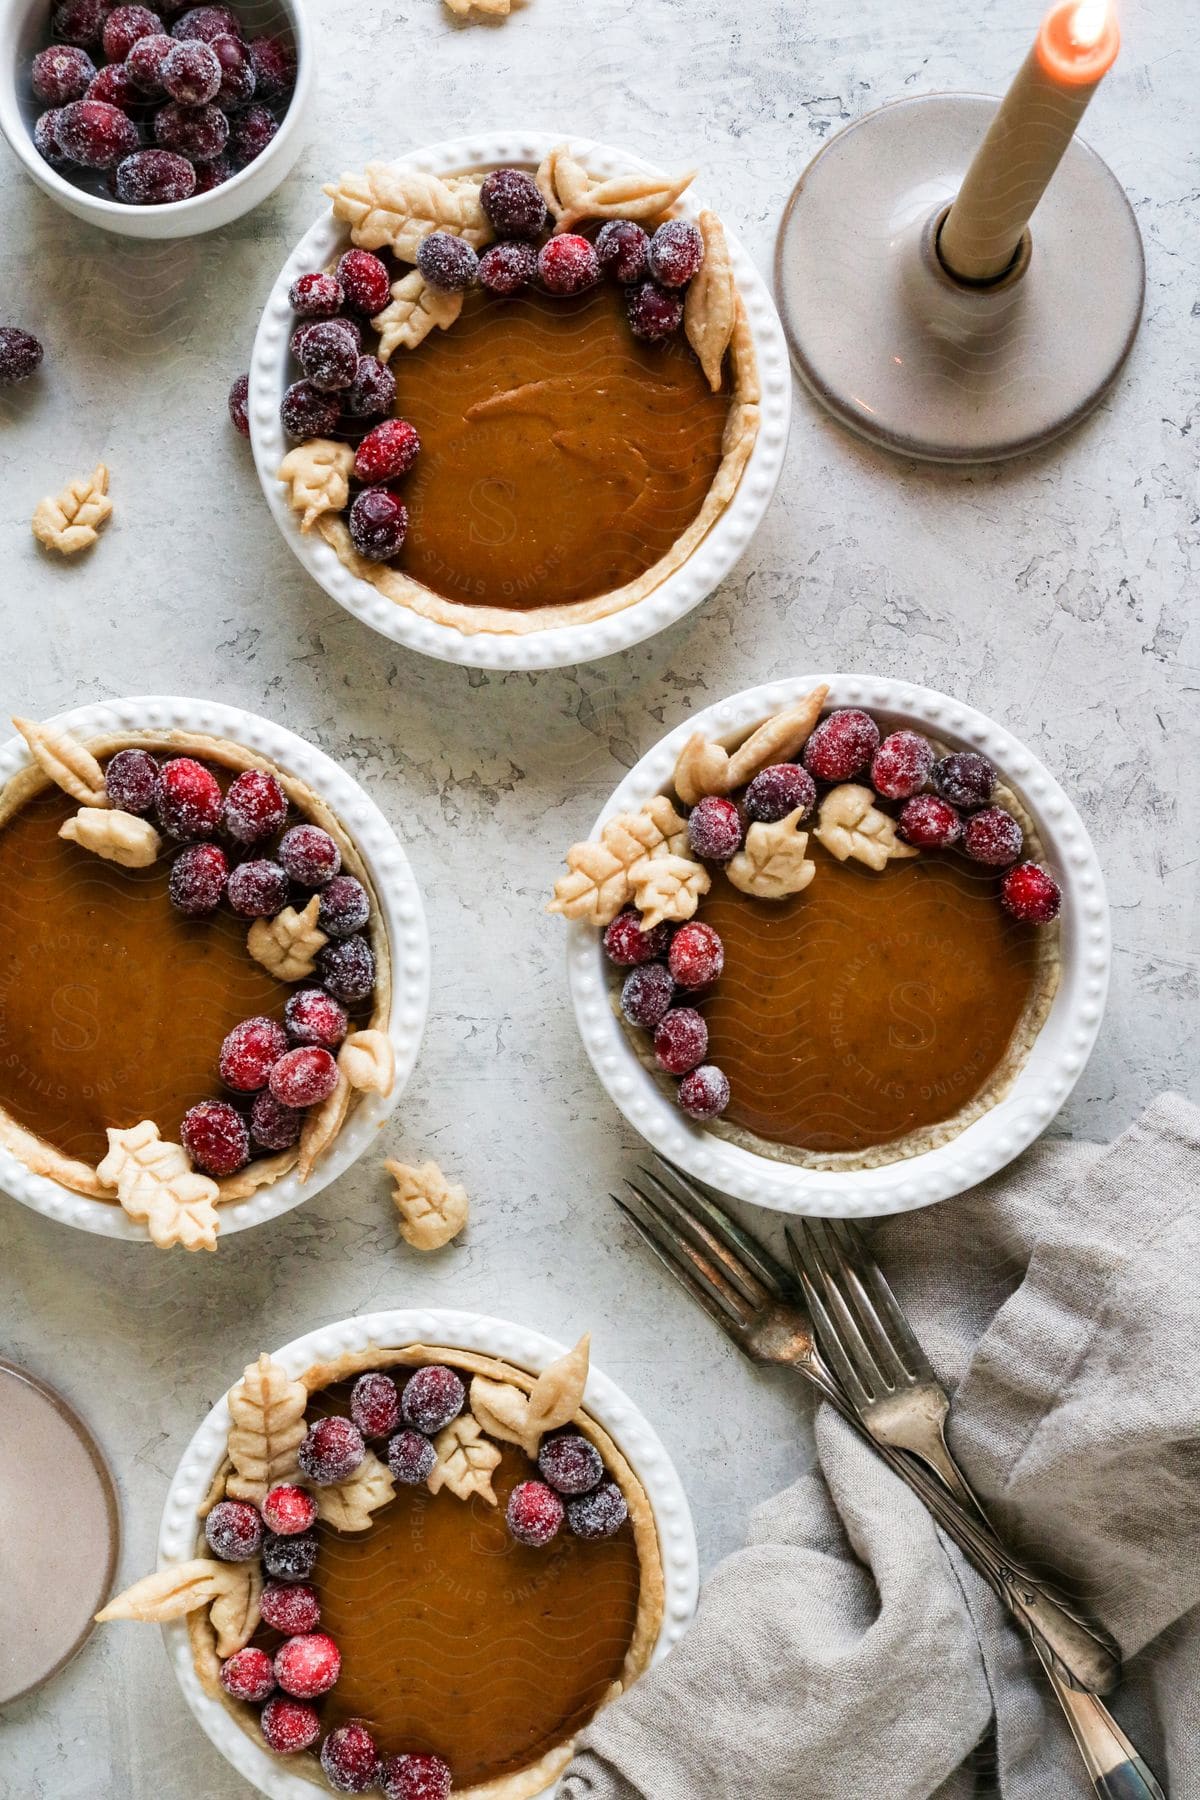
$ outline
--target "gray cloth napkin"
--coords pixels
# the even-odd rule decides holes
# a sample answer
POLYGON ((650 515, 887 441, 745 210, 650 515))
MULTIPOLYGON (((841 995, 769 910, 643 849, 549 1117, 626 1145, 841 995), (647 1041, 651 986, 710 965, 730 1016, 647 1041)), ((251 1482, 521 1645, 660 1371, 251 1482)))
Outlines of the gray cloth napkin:
MULTIPOLYGON (((1174 1800, 1200 1797, 1200 1109, 1168 1094, 1112 1146, 1043 1142, 1001 1175, 958 1200, 881 1223, 873 1244, 953 1400, 950 1440, 1002 1532, 1057 1570, 1118 1639, 1127 1661, 1125 1681, 1109 1705, 1174 1800)), ((963 1800, 980 1790, 978 1747, 991 1733, 1003 1800, 1083 1800, 1093 1793, 1050 1689, 991 1591, 934 1527, 920 1504, 827 1407, 816 1418, 818 1468, 753 1515, 748 1546, 716 1569, 683 1644, 588 1728, 559 1792, 567 1800, 963 1800)))

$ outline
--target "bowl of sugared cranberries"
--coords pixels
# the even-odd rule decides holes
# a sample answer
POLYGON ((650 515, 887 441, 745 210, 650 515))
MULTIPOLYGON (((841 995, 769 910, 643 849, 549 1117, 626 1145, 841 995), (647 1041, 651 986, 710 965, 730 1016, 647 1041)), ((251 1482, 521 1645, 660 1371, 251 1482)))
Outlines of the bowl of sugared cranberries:
MULTIPOLYGON (((1004 1167, 1039 1135, 1069 1098, 1096 1039, 1106 999, 1111 951, 1105 883, 1084 822, 1058 780, 1009 730, 954 698, 895 679, 836 674, 808 675, 747 690, 687 718, 645 754, 610 797, 589 836, 597 841, 608 822, 667 797, 685 822, 669 849, 706 869, 715 904, 706 910, 706 887, 689 922, 644 922, 632 900, 603 928, 579 916, 568 924, 567 983, 583 1042, 603 1087, 628 1121, 664 1159, 724 1194, 787 1213, 850 1218, 911 1210, 961 1192, 1004 1167), (705 1002, 732 979, 737 1033, 753 1032, 756 1006, 787 1005, 782 979, 756 993, 754 959, 728 956, 730 859, 750 849, 752 834, 784 825, 812 834, 820 828, 822 802, 840 787, 893 832, 897 860, 855 860, 856 879, 886 884, 891 870, 949 864, 947 910, 969 883, 996 922, 988 954, 1015 955, 1028 973, 1025 1003, 990 1090, 986 1086, 909 1148, 883 1142, 862 1157, 810 1154, 764 1139, 727 1115, 736 1089, 709 1040, 705 1002), (682 800, 674 785, 679 755, 693 735, 731 753, 762 725, 824 685, 828 691, 809 734, 723 795, 718 764, 713 787, 682 800)), ((771 908, 789 905, 796 930, 804 930, 806 907, 819 934, 822 873, 832 854, 820 840, 804 851, 814 873, 787 901, 758 897, 763 944, 776 937, 771 908)), ((841 939, 819 976, 835 1009, 846 951, 841 939)), ((907 911, 880 956, 902 958, 907 911)), ((910 1014, 880 1018, 880 1031, 911 1029, 910 1014)), ((869 960, 882 928, 876 923, 860 954, 869 960)), ((732 1060, 737 1055, 729 1025, 722 1039, 732 1060)), ((867 1054, 845 1035, 845 1055, 867 1054)))
POLYGON ((113 0, 0 0, 0 27, 14 50, 0 74, 0 127, 35 183, 75 216, 127 237, 167 239, 196 235, 228 224, 264 200, 284 180, 300 152, 312 93, 313 49, 303 0, 231 0, 227 6, 164 0, 155 5, 113 4, 113 0))

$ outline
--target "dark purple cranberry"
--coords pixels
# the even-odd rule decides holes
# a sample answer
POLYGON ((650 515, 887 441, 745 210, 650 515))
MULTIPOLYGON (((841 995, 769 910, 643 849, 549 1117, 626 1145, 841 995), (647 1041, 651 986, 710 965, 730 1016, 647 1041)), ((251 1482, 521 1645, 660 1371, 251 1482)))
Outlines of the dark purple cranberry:
POLYGON ((202 162, 196 165, 196 186, 195 191, 197 195, 209 192, 231 179, 235 172, 233 165, 225 155, 208 161, 202 162))
POLYGON ((311 1533, 284 1536, 268 1532, 263 1542, 262 1557, 265 1572, 275 1579, 291 1582, 308 1582, 317 1562, 318 1545, 316 1537, 311 1533))
POLYGON ((31 69, 31 81, 35 96, 44 106, 59 107, 83 97, 96 73, 95 63, 82 47, 58 44, 42 49, 34 56, 31 69))
POLYGON ((162 76, 164 64, 176 45, 175 40, 164 32, 139 39, 132 47, 123 66, 134 88, 140 95, 161 100, 165 92, 162 76))
POLYGON ((38 116, 33 129, 33 141, 40 155, 52 166, 58 167, 67 164, 68 160, 59 140, 58 131, 61 109, 49 109, 38 116))
POLYGON ((257 91, 260 98, 269 101, 278 101, 289 95, 295 82, 297 65, 295 49, 290 40, 281 36, 254 38, 249 46, 257 82, 257 91))
POLYGON ((145 816, 153 810, 159 769, 156 758, 148 751, 136 747, 117 751, 105 768, 105 792, 115 808, 139 816, 145 816))
POLYGON ((155 113, 153 124, 154 138, 160 147, 177 152, 197 161, 211 160, 222 154, 230 135, 229 120, 213 103, 192 107, 170 102, 155 113))
POLYGON ((371 1734, 361 1722, 353 1720, 333 1729, 323 1741, 320 1753, 321 1768, 335 1792, 355 1795, 364 1794, 375 1785, 379 1759, 378 1748, 371 1734))
POLYGON ((139 5, 122 5, 108 12, 103 26, 102 41, 106 60, 111 63, 123 63, 134 43, 143 37, 163 34, 164 28, 161 18, 147 7, 139 5))
POLYGON ((546 203, 532 176, 520 169, 505 168, 491 171, 485 177, 480 190, 480 201, 485 214, 498 236, 517 239, 534 239, 541 233, 547 221, 546 203))
POLYGON ((174 203, 192 197, 196 183, 195 169, 185 158, 172 152, 159 149, 143 149, 124 159, 118 166, 116 174, 117 198, 128 205, 157 205, 174 203))
POLYGON ((393 411, 396 397, 396 379, 390 368, 372 355, 360 355, 354 380, 341 398, 345 412, 353 418, 368 419, 387 416, 393 411))
POLYGON ((667 292, 652 281, 647 280, 629 288, 626 301, 628 323, 634 336, 643 341, 653 343, 664 342, 678 332, 683 319, 683 301, 678 295, 667 292))
POLYGON ((239 39, 242 35, 241 24, 235 11, 229 6, 212 4, 194 7, 184 12, 172 27, 172 35, 178 40, 196 40, 208 43, 219 36, 232 36, 239 39))
POLYGON ((253 103, 235 115, 230 144, 231 152, 243 166, 254 160, 265 151, 278 132, 279 123, 265 104, 253 103))
POLYGON ((596 239, 596 251, 601 267, 623 285, 631 285, 642 280, 647 272, 647 260, 650 240, 643 228, 635 221, 627 219, 612 219, 605 223, 596 239))
POLYGON ((278 859, 291 880, 306 888, 319 888, 340 872, 341 856, 335 840, 319 826, 305 822, 290 828, 281 839, 278 849, 278 859))
POLYGON ((449 1367, 435 1364, 418 1369, 406 1382, 402 1395, 402 1410, 405 1421, 411 1428, 429 1437, 445 1428, 461 1413, 466 1403, 466 1390, 460 1377, 449 1367))
POLYGON ((169 880, 169 895, 172 905, 183 914, 190 917, 206 916, 216 910, 221 901, 229 871, 228 862, 223 851, 214 843, 193 844, 179 853, 172 865, 169 880))
POLYGON ((31 334, 15 326, 0 326, 0 387, 15 385, 30 378, 43 361, 43 351, 40 342, 31 334))
POLYGON ((201 106, 215 99, 221 85, 222 72, 220 63, 209 45, 196 39, 176 43, 162 64, 161 73, 162 85, 170 98, 184 106, 201 106))
POLYGON ((762 771, 748 784, 743 797, 747 816, 752 822, 771 823, 782 819, 799 808, 802 818, 807 818, 816 801, 816 787, 812 776, 799 764, 785 763, 770 766, 762 771))
POLYGON ((704 259, 704 245, 702 235, 695 224, 685 219, 671 219, 659 226, 649 244, 648 263, 650 274, 661 286, 673 289, 684 287, 698 271, 704 259))
POLYGON ((209 46, 220 67, 220 85, 215 99, 223 110, 229 111, 247 104, 254 97, 256 86, 256 79, 248 45, 236 38, 224 34, 213 39, 209 46))
POLYGON ((1017 819, 1004 808, 989 806, 969 816, 965 823, 962 844, 965 854, 972 860, 988 865, 1000 867, 1013 863, 1021 856, 1024 843, 1024 833, 1017 819))
POLYGON ((614 1536, 628 1518, 628 1507, 620 1488, 615 1482, 607 1481, 590 1493, 569 1499, 566 1504, 567 1525, 573 1534, 586 1541, 598 1541, 614 1536))
POLYGON ((344 253, 337 266, 337 275, 344 291, 346 306, 369 319, 384 311, 391 297, 390 279, 387 267, 378 256, 367 250, 355 248, 344 253))
POLYGON ((408 1428, 390 1439, 387 1449, 387 1461, 393 1477, 404 1485, 419 1486, 426 1481, 436 1462, 436 1454, 432 1442, 424 1434, 408 1428))
POLYGON ((248 415, 248 374, 243 373, 236 377, 230 387, 227 403, 230 419, 238 433, 248 439, 250 435, 250 427, 248 415))
POLYGON ((321 270, 300 275, 291 285, 288 297, 291 308, 299 317, 307 319, 327 319, 336 315, 344 303, 344 293, 340 282, 335 275, 321 270))
POLYGON ((370 916, 370 902, 365 889, 355 877, 340 874, 327 882, 321 890, 318 924, 327 937, 340 939, 362 931, 370 916))
POLYGON ((654 963, 632 969, 621 989, 621 1009, 628 1023, 641 1029, 654 1030, 670 1008, 675 989, 675 983, 669 972, 662 964, 654 963))
POLYGON ((248 1502, 226 1499, 213 1506, 205 1521, 205 1540, 217 1559, 229 1562, 249 1561, 258 1554, 263 1542, 263 1523, 257 1508, 248 1502))
POLYGON ((113 167, 138 148, 138 134, 134 123, 117 107, 102 101, 84 99, 61 109, 57 128, 59 142, 64 153, 72 162, 86 168, 103 169, 113 167))
POLYGON ((722 796, 710 795, 699 800, 688 816, 688 841, 695 855, 706 861, 728 862, 741 847, 743 835, 741 819, 736 804, 722 796))
POLYGON ((318 962, 322 980, 331 994, 345 1005, 353 1006, 368 998, 373 989, 375 980, 375 960, 369 944, 364 937, 356 935, 327 945, 319 953, 318 962))
POLYGON ((578 1432, 543 1438, 538 1455, 538 1468, 545 1481, 561 1495, 582 1495, 597 1487, 604 1477, 604 1462, 594 1446, 578 1432))
POLYGON ((300 361, 311 384, 322 392, 339 392, 349 387, 355 378, 359 357, 359 350, 354 334, 344 321, 333 319, 313 322, 306 330, 300 349, 300 361))
POLYGON ((100 45, 105 18, 111 9, 110 0, 64 0, 53 12, 51 31, 55 39, 69 44, 90 47, 100 45))
POLYGON ((991 800, 996 781, 996 772, 992 764, 980 754, 968 751, 952 753, 935 764, 932 770, 932 782, 937 793, 952 805, 964 810, 970 810, 986 806, 991 800))
POLYGON ((375 1371, 365 1373, 357 1378, 351 1391, 350 1410, 352 1420, 364 1438, 389 1438, 400 1425, 400 1398, 395 1381, 385 1373, 375 1371))
POLYGON ((287 905, 289 890, 288 876, 279 864, 267 859, 252 859, 237 865, 230 874, 227 886, 227 896, 232 910, 240 917, 252 919, 276 916, 287 905))
POLYGON ((322 392, 304 380, 292 384, 286 391, 281 407, 281 419, 285 432, 297 441, 329 436, 337 431, 341 419, 337 395, 322 392))
POLYGON ((355 550, 368 562, 385 562, 396 556, 404 544, 408 526, 408 510, 401 498, 385 486, 364 489, 356 499, 349 514, 349 531, 355 550))
POLYGON ((464 291, 474 283, 478 268, 477 252, 462 238, 446 231, 433 231, 422 240, 417 250, 417 266, 422 276, 429 286, 441 291, 452 292, 464 291))
POLYGON ((282 1105, 265 1089, 255 1096, 250 1115, 250 1132, 255 1143, 262 1148, 277 1152, 291 1148, 298 1142, 305 1115, 302 1111, 282 1105))
POLYGON ((510 297, 524 290, 535 279, 537 271, 537 256, 531 244, 521 241, 510 241, 495 244, 479 259, 478 276, 481 286, 488 292, 498 296, 510 297))

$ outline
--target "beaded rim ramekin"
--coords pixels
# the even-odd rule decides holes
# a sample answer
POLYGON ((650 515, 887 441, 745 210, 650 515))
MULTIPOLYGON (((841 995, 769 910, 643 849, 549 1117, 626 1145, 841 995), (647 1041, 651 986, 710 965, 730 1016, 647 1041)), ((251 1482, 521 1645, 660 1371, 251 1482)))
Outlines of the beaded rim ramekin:
POLYGON ((720 738, 741 732, 819 685, 829 684, 829 706, 860 706, 886 716, 890 725, 908 724, 956 747, 978 750, 989 758, 1029 809, 1063 889, 1061 978, 1050 1012, 1007 1095, 949 1142, 921 1154, 879 1168, 826 1172, 775 1162, 688 1121, 642 1063, 611 1004, 600 933, 578 922, 568 927, 568 978, 578 1026, 590 1059, 607 1092, 631 1124, 666 1159, 723 1193, 781 1212, 836 1217, 872 1216, 912 1210, 962 1192, 1008 1164, 1042 1132, 1070 1094, 1094 1045, 1104 1011, 1111 956, 1109 916, 1102 874, 1085 825, 1051 773, 1011 734, 981 713, 945 695, 895 679, 852 674, 813 674, 746 690, 686 719, 642 758, 608 800, 591 834, 613 813, 636 808, 669 785, 678 754, 693 731, 720 738))
MULTIPOLYGON (((168 696, 144 696, 86 705, 55 716, 51 722, 90 739, 129 730, 179 730, 211 734, 260 753, 306 783, 328 803, 356 845, 371 875, 392 953, 392 990, 388 1029, 396 1059, 396 1076, 391 1095, 363 1094, 333 1145, 320 1159, 306 1184, 293 1172, 247 1198, 220 1206, 221 1236, 256 1226, 312 1198, 344 1172, 376 1138, 378 1128, 396 1103, 415 1066, 428 1008, 430 959, 423 905, 412 869, 393 828, 355 780, 327 755, 285 728, 242 709, 215 702, 168 696)), ((52 1179, 32 1172, 12 1152, 0 1147, 0 1189, 51 1219, 107 1237, 149 1244, 147 1228, 129 1218, 120 1206, 76 1193, 52 1179)), ((0 787, 33 760, 24 739, 15 736, 0 749, 0 787)))
MULTIPOLYGON (((592 1366, 584 1396, 585 1408, 609 1434, 632 1466, 651 1503, 658 1532, 665 1586, 663 1621, 653 1656, 657 1662, 681 1639, 695 1611, 699 1579, 697 1542, 686 1494, 667 1451, 647 1419, 616 1383, 592 1366)), ((334 1323, 295 1340, 272 1354, 290 1376, 369 1346, 392 1347, 423 1343, 492 1355, 535 1374, 563 1355, 566 1347, 532 1329, 488 1316, 450 1309, 384 1311, 334 1323)), ((175 1621, 161 1627, 167 1651, 187 1703, 210 1740, 243 1777, 271 1800, 307 1800, 327 1791, 319 1779, 305 1777, 258 1745, 219 1701, 206 1694, 197 1678, 185 1622, 175 1621)), ((226 1452, 230 1420, 227 1393, 213 1408, 192 1439, 174 1475, 164 1507, 158 1541, 158 1567, 184 1562, 196 1554, 197 1511, 226 1452)))
MULTIPOLYGON (((478 667, 527 670, 559 667, 616 653, 666 628, 699 604, 733 568, 768 509, 781 472, 791 418, 791 376, 785 340, 769 289, 736 237, 725 227, 737 281, 745 304, 757 358, 761 391, 759 432, 751 455, 731 502, 685 563, 643 600, 596 622, 512 635, 494 632, 465 633, 427 619, 387 598, 347 569, 318 533, 303 534, 275 474, 287 450, 278 412, 288 381, 288 347, 295 322, 288 300, 288 288, 300 272, 325 265, 350 239, 330 210, 301 238, 279 274, 264 309, 251 358, 248 409, 256 465, 266 498, 283 536, 304 567, 333 599, 381 635, 440 660, 478 667)), ((440 176, 490 166, 534 165, 567 134, 503 132, 437 143, 395 160, 401 165, 440 176)), ((570 137, 570 146, 599 175, 656 170, 645 160, 587 139, 570 137)), ((686 216, 696 217, 701 205, 688 192, 679 203, 686 216)))

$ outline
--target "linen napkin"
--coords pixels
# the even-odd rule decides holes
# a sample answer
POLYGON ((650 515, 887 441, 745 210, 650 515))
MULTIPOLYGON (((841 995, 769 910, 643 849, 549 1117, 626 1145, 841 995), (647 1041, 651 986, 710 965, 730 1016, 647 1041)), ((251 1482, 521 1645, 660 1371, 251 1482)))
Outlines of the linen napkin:
MULTIPOLYGON (((997 1525, 1017 1548, 1048 1563, 1116 1637, 1126 1659, 1125 1681, 1108 1703, 1173 1800, 1200 1797, 1200 1109, 1167 1094, 1111 1147, 1047 1141, 961 1199, 880 1223, 871 1241, 939 1375, 954 1392, 950 1442, 997 1525)), ((998 1601, 904 1486, 827 1406, 816 1417, 817 1469, 754 1513, 747 1547, 720 1565, 703 1592, 696 1622, 675 1652, 591 1724, 561 1784, 563 1800, 960 1800, 999 1784, 1004 1800, 1086 1800, 1093 1792, 1050 1687, 998 1601), (991 1773, 981 1786, 979 1747, 986 1741, 991 1773)))

